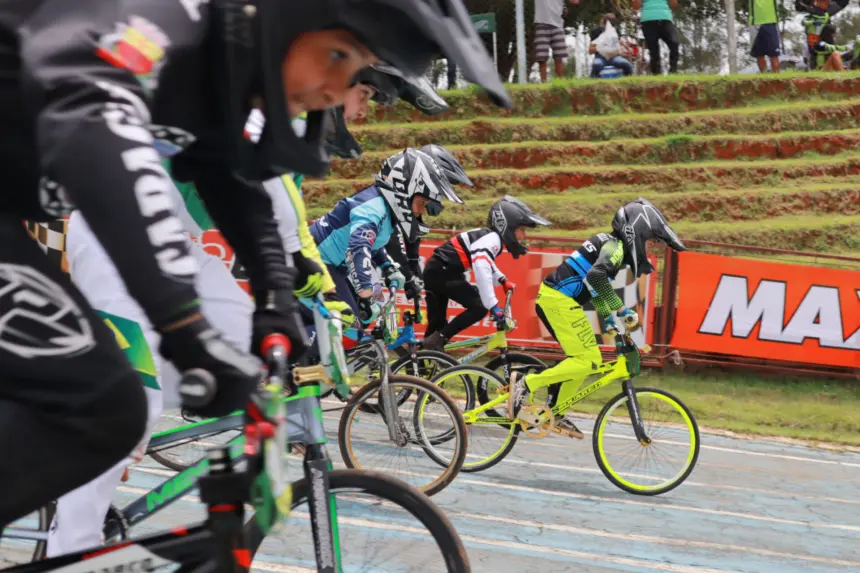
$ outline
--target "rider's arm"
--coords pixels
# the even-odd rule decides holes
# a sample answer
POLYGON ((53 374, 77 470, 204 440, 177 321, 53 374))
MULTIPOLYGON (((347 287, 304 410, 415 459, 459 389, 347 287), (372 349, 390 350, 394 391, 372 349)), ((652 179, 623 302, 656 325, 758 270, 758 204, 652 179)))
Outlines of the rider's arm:
POLYGON ((470 244, 470 252, 475 279, 484 307, 490 309, 499 304, 495 293, 494 284, 498 284, 499 278, 503 276, 495 265, 495 258, 501 249, 501 243, 499 237, 496 233, 489 233, 470 244))
POLYGON ((408 261, 407 247, 399 228, 396 228, 392 234, 390 239, 385 249, 389 258, 398 264, 404 276, 406 281, 410 281, 414 273, 408 261))
POLYGON ((295 276, 292 260, 287 258, 272 209, 272 203, 268 194, 261 186, 248 184, 235 177, 224 162, 212 161, 219 155, 199 142, 173 160, 173 171, 178 179, 194 181, 198 191, 218 229, 233 248, 239 260, 247 272, 252 290, 257 291, 287 288, 292 289, 295 276))
POLYGON ((348 255, 346 259, 350 269, 350 274, 354 279, 356 291, 363 291, 372 288, 373 284, 371 272, 373 262, 371 249, 379 232, 378 226, 385 215, 385 204, 380 204, 381 208, 377 208, 371 200, 357 206, 350 211, 350 234, 348 242, 348 255))
POLYGON ((624 253, 623 244, 619 241, 612 240, 604 243, 596 260, 587 274, 585 282, 587 287, 591 293, 593 306, 602 318, 623 307, 623 303, 615 291, 610 282, 621 268, 624 253))
POLYGON ((268 181, 263 184, 265 189, 269 192, 286 252, 292 254, 299 252, 306 258, 313 260, 319 265, 323 272, 323 284, 322 291, 326 293, 335 291, 335 286, 326 266, 323 262, 316 244, 308 228, 306 210, 300 189, 291 175, 285 175, 268 181))
MULTIPOLYGON (((199 307, 194 282, 198 267, 189 252, 190 240, 173 212, 173 183, 165 171, 146 125, 150 124, 150 110, 140 82, 129 71, 103 59, 93 41, 116 30, 116 10, 106 8, 102 2, 83 0, 57 3, 52 11, 46 1, 21 36, 21 90, 33 112, 43 176, 46 188, 54 189, 62 204, 66 194, 78 208, 116 266, 131 296, 135 298, 156 327, 165 327, 199 307), (58 30, 64 38, 58 41, 58 30)), ((185 12, 176 2, 177 13, 155 14, 153 10, 141 10, 145 16, 181 19, 185 12)))

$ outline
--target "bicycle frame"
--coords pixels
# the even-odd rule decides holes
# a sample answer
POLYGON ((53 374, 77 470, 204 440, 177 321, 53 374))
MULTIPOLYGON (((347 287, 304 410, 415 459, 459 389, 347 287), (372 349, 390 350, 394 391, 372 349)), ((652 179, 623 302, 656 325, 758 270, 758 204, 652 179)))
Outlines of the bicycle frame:
MULTIPOLYGON (((650 441, 644 429, 632 379, 640 373, 641 361, 638 349, 628 334, 620 334, 616 336, 617 360, 602 364, 593 374, 602 376, 587 386, 581 389, 569 399, 550 408, 554 416, 562 416, 570 407, 611 383, 623 379, 622 387, 628 398, 628 409, 637 439, 645 444, 650 441)), ((466 424, 487 425, 509 424, 513 419, 499 416, 478 416, 497 407, 506 406, 510 394, 506 392, 500 396, 474 409, 468 411, 463 414, 466 424)))

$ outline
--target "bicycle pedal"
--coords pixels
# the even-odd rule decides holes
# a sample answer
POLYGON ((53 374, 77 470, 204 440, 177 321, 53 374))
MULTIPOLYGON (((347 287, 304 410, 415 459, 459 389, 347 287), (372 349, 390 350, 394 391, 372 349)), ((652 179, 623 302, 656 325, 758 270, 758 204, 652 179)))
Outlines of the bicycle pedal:
POLYGON ((557 424, 552 429, 553 432, 568 438, 584 439, 584 435, 581 431, 577 430, 571 430, 559 427, 557 424))

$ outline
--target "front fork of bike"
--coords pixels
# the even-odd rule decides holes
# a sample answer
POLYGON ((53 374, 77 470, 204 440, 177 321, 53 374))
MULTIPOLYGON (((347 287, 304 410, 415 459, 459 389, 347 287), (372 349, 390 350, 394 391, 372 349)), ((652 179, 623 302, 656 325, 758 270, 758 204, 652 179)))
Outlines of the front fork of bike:
POLYGON ((304 467, 304 472, 308 487, 308 498, 317 568, 317 573, 341 573, 342 569, 336 508, 336 502, 330 491, 329 471, 331 470, 331 463, 324 448, 318 444, 308 444, 305 456, 304 467))
POLYGON ((647 434, 642 419, 634 384, 631 378, 622 382, 622 387, 627 399, 627 407, 635 435, 638 441, 644 446, 651 444, 651 439, 647 434))
MULTIPOLYGON (((380 398, 383 415, 387 426, 389 437, 393 443, 402 448, 406 443, 406 438, 401 426, 398 405, 398 400, 390 386, 389 381, 389 366, 386 359, 385 363, 381 365, 381 375, 380 398)), ((384 343, 379 343, 383 345, 383 355, 387 357, 387 350, 384 346, 384 343)))

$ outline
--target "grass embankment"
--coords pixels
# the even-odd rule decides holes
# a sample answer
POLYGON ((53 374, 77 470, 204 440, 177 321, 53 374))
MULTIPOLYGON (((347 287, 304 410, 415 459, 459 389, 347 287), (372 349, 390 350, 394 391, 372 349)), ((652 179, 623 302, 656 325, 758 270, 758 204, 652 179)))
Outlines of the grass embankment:
MULTIPOLYGON (((856 381, 790 379, 783 377, 760 377, 722 372, 690 374, 649 371, 637 379, 637 385, 663 388, 678 396, 693 411, 699 426, 758 436, 771 436, 860 446, 860 384, 856 381)), ((573 411, 597 414, 609 398, 618 392, 616 385, 610 385, 577 404, 573 411)))
POLYGON ((860 127, 860 99, 849 99, 842 101, 817 100, 789 103, 768 103, 749 108, 719 109, 678 113, 622 113, 603 116, 586 116, 519 118, 500 118, 495 115, 470 119, 439 122, 386 123, 351 127, 353 133, 366 151, 392 150, 409 146, 418 146, 431 142, 443 145, 459 145, 540 141, 603 141, 625 138, 660 137, 684 135, 769 134, 781 132, 848 129, 860 127))

